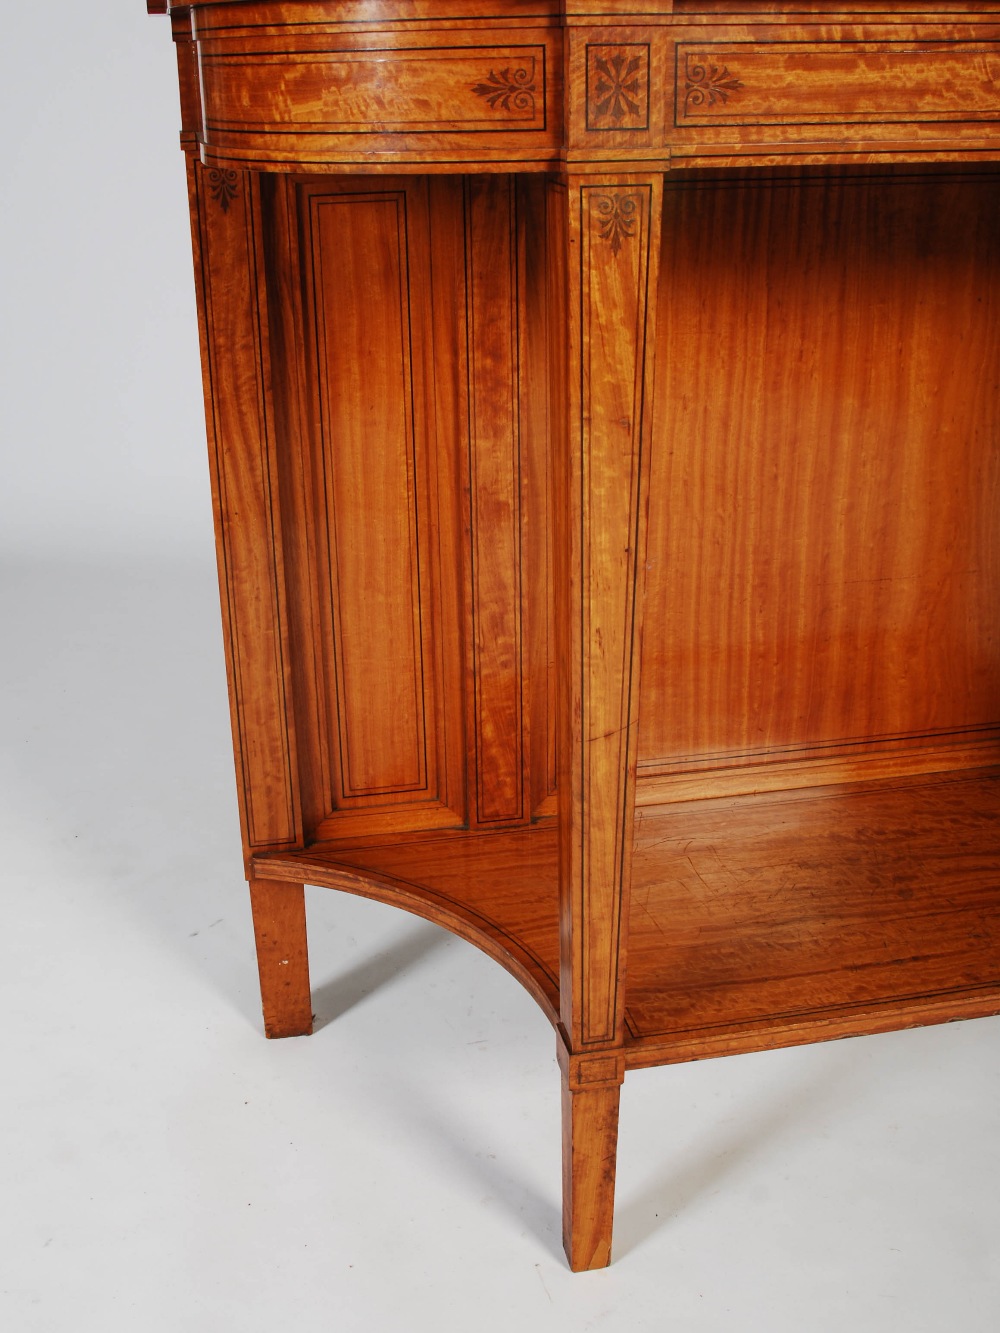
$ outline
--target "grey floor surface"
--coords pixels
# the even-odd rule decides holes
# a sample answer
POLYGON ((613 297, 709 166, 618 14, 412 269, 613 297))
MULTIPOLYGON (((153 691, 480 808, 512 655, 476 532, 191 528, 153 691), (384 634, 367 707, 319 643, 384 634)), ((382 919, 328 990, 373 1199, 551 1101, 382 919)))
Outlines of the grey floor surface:
POLYGON ((0 835, 4 931, 0 932, 0 1153, 0 1326, 20 1333, 380 1330, 500 1333, 509 1329, 809 1333, 995 1333, 1000 1324, 1000 1019, 629 1074, 624 1084, 615 1265, 600 1274, 569 1275, 560 1252, 558 1080, 552 1035, 532 999, 485 955, 411 916, 324 890, 311 891, 309 905, 317 1031, 312 1037, 269 1043, 261 1034, 248 908, 241 875, 214 577, 209 554, 180 560, 7 562, 0 572, 0 625, 15 627, 0 660, 0 835))

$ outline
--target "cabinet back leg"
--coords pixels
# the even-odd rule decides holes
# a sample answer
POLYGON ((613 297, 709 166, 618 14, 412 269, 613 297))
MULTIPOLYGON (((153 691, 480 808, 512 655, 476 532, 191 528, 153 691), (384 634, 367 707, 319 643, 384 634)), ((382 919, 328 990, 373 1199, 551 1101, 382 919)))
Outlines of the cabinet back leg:
POLYGON ((250 894, 256 944, 265 1034, 270 1038, 310 1034, 312 1030, 312 1010, 308 964, 304 888, 302 884, 262 879, 250 880, 250 894))
POLYGON ((605 1267, 610 1263, 613 1223, 620 1093, 620 1082, 606 1083, 590 1088, 579 1087, 564 1068, 562 1082, 563 1159, 563 1240, 571 1269, 575 1272, 605 1267))

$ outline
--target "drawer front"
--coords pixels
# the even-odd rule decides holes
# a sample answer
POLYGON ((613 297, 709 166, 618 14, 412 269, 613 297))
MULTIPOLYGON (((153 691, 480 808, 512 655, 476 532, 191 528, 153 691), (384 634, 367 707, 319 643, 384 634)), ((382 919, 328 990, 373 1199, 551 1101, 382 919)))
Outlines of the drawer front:
POLYGON ((1000 42, 953 44, 806 42, 691 44, 680 42, 676 49, 675 125, 681 127, 817 124, 840 125, 903 122, 991 121, 1000 119, 1000 42))
POLYGON ((464 46, 384 50, 330 51, 202 56, 201 67, 206 129, 277 132, 296 128, 321 132, 388 134, 446 131, 484 132, 540 130, 545 124, 545 47, 533 46, 464 46))
POLYGON ((374 33, 369 37, 309 34, 306 38, 210 38, 197 44, 202 110, 201 136, 205 161, 260 164, 363 163, 370 168, 374 159, 398 162, 481 160, 494 153, 516 161, 519 156, 540 157, 557 151, 559 139, 546 110, 557 98, 559 55, 552 34, 536 30, 507 30, 503 42, 483 40, 484 34, 453 29, 447 34, 374 33))

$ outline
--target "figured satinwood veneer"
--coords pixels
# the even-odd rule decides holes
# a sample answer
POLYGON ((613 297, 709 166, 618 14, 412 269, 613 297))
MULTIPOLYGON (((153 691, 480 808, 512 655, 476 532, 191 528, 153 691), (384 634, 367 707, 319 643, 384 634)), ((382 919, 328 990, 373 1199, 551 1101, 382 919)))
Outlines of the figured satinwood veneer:
POLYGON ((564 1241, 574 1270, 610 1261, 620 1081, 629 1068, 1000 1012, 1000 0, 911 0, 903 9, 873 0, 466 0, 458 15, 449 0, 150 0, 171 15, 178 56, 238 792, 268 1036, 312 1030, 303 884, 326 885, 404 907, 470 940, 520 978, 556 1029, 563 1098, 564 1241))

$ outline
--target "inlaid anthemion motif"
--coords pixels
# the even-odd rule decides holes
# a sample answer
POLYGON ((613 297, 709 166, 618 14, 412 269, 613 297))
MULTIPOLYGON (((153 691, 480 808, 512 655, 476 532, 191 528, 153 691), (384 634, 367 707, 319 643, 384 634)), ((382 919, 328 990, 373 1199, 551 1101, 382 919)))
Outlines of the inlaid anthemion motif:
POLYGON ((731 94, 743 88, 742 82, 730 74, 727 66, 720 67, 695 56, 688 56, 686 65, 685 115, 728 102, 731 94))
POLYGON ((533 114, 535 108, 534 95, 536 91, 535 74, 535 64, 533 60, 528 65, 515 67, 508 66, 497 72, 491 69, 486 80, 474 85, 472 91, 485 99, 492 110, 517 111, 533 114))
POLYGON ((621 250, 623 241, 634 236, 637 219, 638 200, 636 195, 615 193, 608 195, 600 194, 594 195, 594 201, 600 237, 610 243, 613 254, 617 257, 621 250))
POLYGON ((636 45, 613 47, 592 45, 587 48, 588 59, 587 80, 587 128, 646 128, 648 108, 648 47, 636 45))
POLYGON ((227 212, 231 202, 235 199, 238 192, 238 175, 237 170, 213 168, 208 172, 209 191, 211 196, 221 207, 223 212, 227 212))

